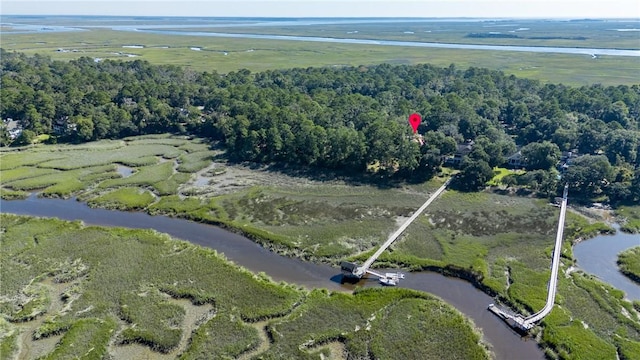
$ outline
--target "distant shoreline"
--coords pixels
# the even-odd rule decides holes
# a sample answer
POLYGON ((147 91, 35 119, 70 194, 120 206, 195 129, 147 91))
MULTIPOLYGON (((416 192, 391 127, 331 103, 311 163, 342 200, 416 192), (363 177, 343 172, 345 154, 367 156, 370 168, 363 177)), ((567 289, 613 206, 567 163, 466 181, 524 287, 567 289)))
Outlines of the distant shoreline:
POLYGON ((616 21, 636 21, 640 22, 640 18, 635 17, 624 18, 608 17, 598 18, 536 17, 247 17, 225 16, 181 16, 163 15, 147 16, 123 15, 76 15, 70 14, 66 15, 58 14, 2 14, 0 19, 7 18, 34 18, 38 19, 47 18, 94 18, 117 19, 132 19, 136 20, 143 19, 149 20, 170 19, 205 20, 249 20, 272 21, 288 21, 311 20, 329 20, 350 21, 376 21, 385 22, 389 21, 394 22, 401 21, 434 22, 461 21, 465 22, 502 21, 534 21, 589 22, 616 21))

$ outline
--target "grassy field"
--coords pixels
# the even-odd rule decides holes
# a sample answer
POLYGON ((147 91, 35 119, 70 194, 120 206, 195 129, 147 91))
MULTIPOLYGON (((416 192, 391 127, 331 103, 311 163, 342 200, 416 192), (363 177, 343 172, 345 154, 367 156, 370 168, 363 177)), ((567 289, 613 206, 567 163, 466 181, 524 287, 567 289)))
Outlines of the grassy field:
POLYGON ((263 276, 254 275, 228 262, 214 252, 152 231, 94 227, 86 227, 79 223, 1 214, 3 245, 0 252, 2 288, 0 292, 0 319, 2 359, 11 358, 23 345, 18 334, 32 333, 31 348, 40 348, 47 359, 72 358, 104 358, 128 348, 129 344, 138 344, 149 348, 151 353, 178 356, 182 359, 229 358, 249 353, 258 358, 317 358, 319 354, 330 356, 329 350, 316 346, 331 342, 342 343, 348 356, 361 357, 372 353, 376 358, 405 359, 407 353, 426 359, 434 353, 440 359, 488 359, 489 355, 473 325, 450 306, 429 295, 408 290, 379 288, 358 291, 354 294, 332 293, 325 290, 306 291, 284 284, 276 284, 263 276), (187 320, 185 307, 177 299, 188 299, 194 306, 211 308, 202 318, 187 320), (263 341, 252 324, 266 320, 266 329, 273 340, 260 352, 252 353, 263 341), (402 346, 406 353, 392 352, 388 346, 393 339, 395 346, 402 346), (51 337, 61 338, 49 348, 42 342, 51 337), (188 326, 195 328, 193 333, 183 333, 188 326), (458 340, 454 344, 447 342, 450 337, 458 340))
POLYGON ((503 71, 508 74, 540 80, 546 82, 580 85, 599 83, 604 85, 637 84, 636 73, 640 72, 640 63, 633 57, 599 56, 596 60, 587 55, 576 55, 544 53, 426 48, 272 40, 215 38, 198 36, 164 35, 145 33, 95 29, 88 31, 61 33, 17 34, 3 33, 2 47, 7 50, 49 56, 55 59, 68 60, 85 56, 104 59, 110 58, 128 60, 143 59, 155 64, 170 64, 191 68, 197 71, 214 71, 225 73, 245 68, 255 71, 315 66, 345 66, 370 65, 383 63, 398 64, 411 64, 428 63, 444 67, 454 62, 458 68, 483 67, 503 71), (140 45, 144 48, 122 48, 130 45, 140 45))
POLYGON ((640 283, 640 246, 630 249, 619 254, 618 260, 618 264, 620 267, 621 272, 636 282, 640 283))
POLYGON ((495 167, 494 166, 493 172, 494 170, 494 176, 493 178, 489 180, 487 184, 491 186, 499 186, 502 184, 502 180, 505 176, 513 174, 514 175, 520 175, 525 173, 525 171, 520 169, 521 170, 513 170, 505 168, 495 167))

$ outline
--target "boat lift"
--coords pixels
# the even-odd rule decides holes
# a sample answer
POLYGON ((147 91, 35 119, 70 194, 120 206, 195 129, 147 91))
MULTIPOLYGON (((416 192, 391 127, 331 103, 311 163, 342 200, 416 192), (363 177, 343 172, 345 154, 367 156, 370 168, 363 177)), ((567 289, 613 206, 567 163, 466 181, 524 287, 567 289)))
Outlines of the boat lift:
POLYGON ((398 284, 399 280, 404 278, 404 274, 399 272, 395 273, 387 273, 383 274, 370 270, 370 267, 377 259, 406 229, 437 197, 441 195, 449 184, 452 179, 448 179, 438 190, 432 194, 426 202, 389 237, 385 243, 381 245, 379 249, 360 266, 354 263, 344 261, 341 264, 341 269, 344 276, 354 279, 361 279, 366 273, 378 277, 381 284, 389 286, 394 286, 398 284))

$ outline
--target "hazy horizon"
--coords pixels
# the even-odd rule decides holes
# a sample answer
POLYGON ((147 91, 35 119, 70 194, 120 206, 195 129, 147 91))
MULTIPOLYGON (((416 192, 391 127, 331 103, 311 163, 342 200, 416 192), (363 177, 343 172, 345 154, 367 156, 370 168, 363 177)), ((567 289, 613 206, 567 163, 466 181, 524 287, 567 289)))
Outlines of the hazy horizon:
POLYGON ((236 1, 216 0, 162 1, 153 0, 115 1, 94 0, 74 1, 42 0, 10 0, 1 2, 0 13, 4 16, 112 16, 187 17, 298 18, 471 18, 548 19, 640 19, 640 3, 634 0, 614 0, 606 2, 591 0, 586 1, 570 0, 421 0, 388 1, 372 0, 317 0, 309 1, 271 0, 242 0, 236 1))
POLYGON ((397 19, 420 20, 445 20, 449 19, 454 20, 458 19, 463 20, 467 19, 472 20, 550 20, 564 21, 569 20, 578 21, 582 20, 587 21, 612 20, 640 21, 640 17, 568 17, 564 18, 544 17, 487 17, 453 16, 432 17, 416 16, 230 16, 185 15, 115 15, 93 14, 25 14, 10 13, 6 14, 0 14, 0 17, 94 17, 117 18, 183 18, 206 19, 212 18, 221 19, 320 19, 376 19, 387 20, 397 19))

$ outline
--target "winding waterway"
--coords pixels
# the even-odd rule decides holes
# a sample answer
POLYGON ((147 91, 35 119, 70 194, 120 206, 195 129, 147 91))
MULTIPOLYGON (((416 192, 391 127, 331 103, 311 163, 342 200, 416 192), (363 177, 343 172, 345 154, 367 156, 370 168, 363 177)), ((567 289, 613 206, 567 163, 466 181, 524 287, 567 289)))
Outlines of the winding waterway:
POLYGON ((328 37, 281 35, 200 31, 188 31, 188 29, 242 26, 259 27, 266 27, 283 25, 340 24, 348 24, 390 22, 403 22, 404 20, 393 19, 385 21, 377 20, 354 20, 340 21, 335 19, 310 21, 301 20, 284 22, 278 21, 273 21, 229 23, 213 23, 201 24, 193 23, 187 24, 181 23, 134 25, 92 25, 82 24, 75 26, 59 26, 32 24, 25 24, 8 22, 0 24, 14 28, 9 33, 15 34, 78 31, 90 29, 102 28, 120 31, 172 35, 208 37, 240 38, 270 40, 299 41, 352 44, 411 47, 456 49, 469 50, 506 51, 544 53, 556 53, 595 56, 599 55, 640 57, 640 50, 632 49, 614 49, 567 47, 533 46, 472 44, 407 41, 372 39, 340 38, 328 37))
MULTIPOLYGON (((217 250, 230 260, 254 272, 264 272, 276 281, 282 281, 302 285, 308 288, 328 288, 334 290, 344 290, 352 285, 340 285, 339 269, 324 265, 316 264, 282 256, 270 251, 242 236, 217 227, 164 216, 153 216, 138 212, 129 212, 90 208, 84 203, 72 200, 46 199, 33 195, 25 200, 0 201, 0 212, 43 217, 55 217, 67 220, 80 220, 89 225, 114 226, 133 228, 146 228, 169 234, 174 237, 217 250)), ((544 359, 543 354, 534 341, 521 338, 495 316, 487 311, 487 305, 494 300, 465 281, 428 272, 408 273, 400 286, 428 292, 437 295, 471 318, 483 332, 485 341, 490 344, 497 359, 512 359, 517 354, 518 359, 544 359)), ((579 268, 624 291, 628 299, 640 301, 640 287, 619 272, 616 263, 618 253, 628 248, 640 245, 640 236, 619 232, 615 235, 603 235, 577 244, 573 249, 579 268)), ((377 280, 364 279, 358 285, 377 286, 377 280)))
POLYGON ((625 276, 618 270, 617 259, 617 255, 621 252, 629 248, 636 246, 640 246, 640 235, 636 234, 627 234, 619 231, 619 226, 615 225, 617 232, 615 235, 601 235, 591 239, 581 242, 574 246, 573 252, 577 262, 577 266, 586 272, 595 275, 603 281, 625 292, 626 298, 630 300, 640 300, 640 286, 625 276))
MULTIPOLYGON (((89 225, 113 226, 133 228, 147 228, 169 234, 174 237, 217 250, 230 260, 254 272, 264 272, 276 281, 282 281, 302 285, 308 288, 326 288, 336 290, 345 290, 345 285, 340 284, 340 272, 338 268, 303 261, 278 255, 241 236, 217 227, 163 216, 151 216, 145 213, 117 211, 91 208, 84 203, 72 200, 52 199, 43 199, 33 195, 25 200, 0 201, 0 212, 45 217, 55 217, 67 220, 80 220, 89 225)), ((487 306, 493 302, 492 298, 465 281, 428 272, 406 274, 406 279, 401 282, 401 286, 431 293, 445 300, 471 319, 483 332, 485 341, 490 344, 496 359, 520 359, 525 360, 544 359, 544 355, 535 341, 521 337, 514 332, 501 320, 487 310, 487 306)), ((377 286, 377 281, 364 279, 359 285, 377 286)))
POLYGON ((144 28, 118 27, 112 27, 113 30, 145 32, 154 34, 214 37, 239 38, 317 42, 372 45, 435 48, 474 50, 507 51, 544 53, 554 53, 588 55, 629 56, 640 57, 640 50, 608 49, 563 47, 531 46, 493 45, 425 42, 385 40, 367 39, 339 38, 307 36, 274 35, 258 34, 226 33, 213 32, 162 30, 144 28))

